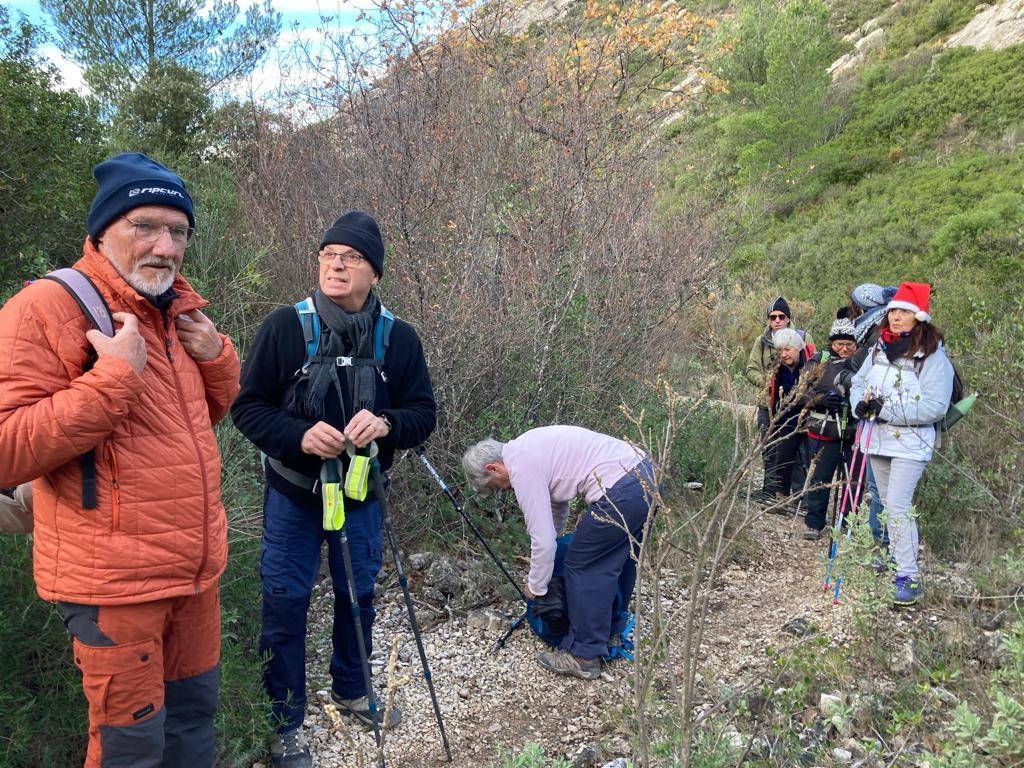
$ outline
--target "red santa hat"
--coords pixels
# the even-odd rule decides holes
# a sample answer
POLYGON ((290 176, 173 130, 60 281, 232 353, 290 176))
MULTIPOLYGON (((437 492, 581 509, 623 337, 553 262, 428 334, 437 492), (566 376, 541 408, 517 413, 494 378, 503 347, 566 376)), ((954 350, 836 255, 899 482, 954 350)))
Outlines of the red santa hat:
POLYGON ((921 322, 931 322, 931 317, 929 310, 930 293, 931 287, 928 283, 901 282, 896 293, 888 305, 887 310, 899 308, 914 312, 917 320, 921 322))

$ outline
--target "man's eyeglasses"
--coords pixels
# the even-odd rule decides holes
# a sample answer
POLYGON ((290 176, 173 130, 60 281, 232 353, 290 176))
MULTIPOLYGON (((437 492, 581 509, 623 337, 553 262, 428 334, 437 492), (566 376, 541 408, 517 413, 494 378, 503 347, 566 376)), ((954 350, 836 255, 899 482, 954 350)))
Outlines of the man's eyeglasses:
POLYGON ((856 342, 853 341, 843 340, 832 341, 832 346, 837 349, 856 349, 856 342))
POLYGON ((326 250, 318 252, 318 259, 320 263, 325 265, 333 263, 336 259, 340 259, 345 267, 356 267, 362 262, 366 260, 364 256, 354 251, 349 251, 342 253, 326 250))
POLYGON ((773 313, 775 314, 769 314, 768 319, 771 321, 777 321, 786 319, 788 317, 784 314, 773 313))
POLYGON ((172 241, 177 247, 185 247, 190 243, 195 233, 195 228, 184 225, 168 225, 144 219, 135 220, 124 216, 120 216, 133 228, 135 238, 144 242, 153 242, 159 239, 165 230, 169 233, 172 241))

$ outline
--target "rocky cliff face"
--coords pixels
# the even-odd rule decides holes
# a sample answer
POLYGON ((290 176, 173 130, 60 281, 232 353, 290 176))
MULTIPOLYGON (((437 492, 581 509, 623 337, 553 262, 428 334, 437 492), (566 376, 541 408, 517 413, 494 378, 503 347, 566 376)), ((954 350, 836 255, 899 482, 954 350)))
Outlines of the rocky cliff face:
POLYGON ((970 21, 966 26, 947 41, 946 47, 968 46, 980 49, 1000 49, 1024 42, 1024 0, 1004 0, 983 10, 970 21))

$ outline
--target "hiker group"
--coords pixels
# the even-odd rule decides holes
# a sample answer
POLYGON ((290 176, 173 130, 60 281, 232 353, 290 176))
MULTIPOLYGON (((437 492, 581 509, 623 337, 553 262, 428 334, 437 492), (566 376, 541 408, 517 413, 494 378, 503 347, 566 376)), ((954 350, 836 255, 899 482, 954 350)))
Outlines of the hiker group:
POLYGON ((789 304, 780 295, 767 306, 765 331, 754 341, 745 370, 748 380, 759 388, 758 420, 764 467, 764 484, 755 498, 770 511, 793 512, 805 506, 805 540, 819 540, 826 525, 830 493, 835 484, 839 508, 829 554, 831 566, 839 533, 857 509, 865 483, 870 494, 867 519, 878 550, 875 569, 884 573, 891 561, 894 571, 892 601, 899 606, 917 603, 923 591, 918 561, 919 537, 913 506, 914 491, 948 424, 947 413, 960 398, 959 383, 945 349, 942 333, 931 321, 929 284, 904 282, 896 286, 858 285, 849 292, 850 303, 840 308, 830 328, 826 348, 817 352, 809 333, 793 328, 789 304))
MULTIPOLYGON (((221 461, 213 426, 227 414, 261 453, 265 479, 260 564, 262 616, 258 648, 267 660, 262 681, 273 706, 272 762, 279 768, 312 766, 302 728, 306 707, 306 621, 324 545, 334 592, 330 698, 339 711, 380 732, 400 724, 399 707, 380 708, 369 673, 376 584, 385 537, 390 544, 446 751, 448 746, 387 509, 387 473, 397 451, 419 447, 436 427, 436 403, 422 346, 414 329, 383 306, 373 289, 384 274, 385 246, 376 221, 357 210, 340 216, 317 243, 318 280, 312 294, 265 317, 241 365, 233 345, 203 310, 208 306, 181 274, 182 258, 195 233, 194 204, 181 177, 142 154, 126 152, 94 167, 97 191, 88 214, 82 256, 73 266, 30 283, 0 308, 0 484, 11 491, 0 503, 0 529, 33 532, 33 574, 39 597, 54 603, 68 630, 88 707, 87 766, 211 766, 215 760, 213 718, 218 704, 221 618, 218 588, 228 557, 227 522, 220 491, 221 461)), ((564 625, 537 661, 551 672, 590 680, 600 675, 600 659, 614 655, 635 579, 633 558, 653 514, 655 471, 645 453, 616 438, 569 425, 536 428, 504 444, 488 439, 469 448, 462 462, 470 485, 481 493, 511 488, 524 512, 531 541, 530 573, 520 592, 530 603, 560 612, 564 625), (581 494, 588 503, 572 541, 559 536, 571 500, 581 494)))

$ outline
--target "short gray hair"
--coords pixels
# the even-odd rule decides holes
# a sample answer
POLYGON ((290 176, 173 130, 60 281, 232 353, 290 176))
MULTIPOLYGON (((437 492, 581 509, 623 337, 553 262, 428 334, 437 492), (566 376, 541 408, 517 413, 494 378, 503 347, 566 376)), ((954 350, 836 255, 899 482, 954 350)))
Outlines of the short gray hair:
POLYGON ((805 341, 799 332, 789 328, 785 328, 774 332, 773 337, 773 344, 777 349, 790 348, 800 351, 804 349, 805 345, 805 341))
POLYGON ((467 481, 473 489, 482 495, 488 495, 490 491, 487 484, 491 477, 490 473, 485 469, 485 464, 502 461, 502 453, 505 443, 493 439, 487 438, 476 443, 467 448, 462 457, 462 465, 467 481))

